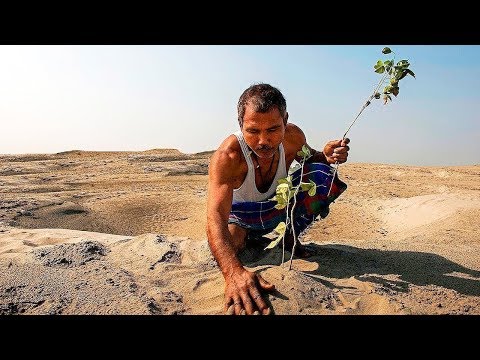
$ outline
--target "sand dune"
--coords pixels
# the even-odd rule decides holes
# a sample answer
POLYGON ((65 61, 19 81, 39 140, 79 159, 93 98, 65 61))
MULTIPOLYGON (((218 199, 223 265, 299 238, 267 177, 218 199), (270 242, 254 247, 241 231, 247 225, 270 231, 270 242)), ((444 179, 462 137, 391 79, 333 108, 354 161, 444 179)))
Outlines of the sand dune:
POLYGON ((388 229, 397 232, 402 232, 410 230, 417 230, 417 228, 437 222, 448 218, 461 211, 474 210, 479 207, 478 198, 472 195, 452 194, 431 194, 406 198, 397 198, 382 201, 378 209, 384 220, 388 229))
MULTIPOLYGON (((155 149, 142 152, 89 152, 76 150, 53 154, 0 155, 0 314, 223 314, 223 278, 209 250, 205 234, 206 195, 208 160, 211 152, 184 154, 174 149, 155 149)), ((244 251, 241 256, 245 265, 276 285, 276 292, 264 295, 274 314, 480 314, 480 166, 440 167, 416 167, 361 163, 341 165, 339 175, 350 187, 331 207, 330 216, 310 227, 301 240, 316 250, 316 255, 306 260, 294 259, 292 271, 281 264, 282 256, 280 249, 264 251, 261 243, 244 251)))

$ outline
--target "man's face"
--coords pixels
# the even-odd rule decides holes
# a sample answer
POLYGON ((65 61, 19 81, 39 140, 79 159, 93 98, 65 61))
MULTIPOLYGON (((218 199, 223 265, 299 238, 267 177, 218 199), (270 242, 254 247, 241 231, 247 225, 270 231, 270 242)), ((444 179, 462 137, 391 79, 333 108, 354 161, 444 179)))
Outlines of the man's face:
POLYGON ((251 149, 256 153, 259 158, 269 158, 273 157, 284 137, 285 131, 285 123, 277 107, 274 107, 269 111, 265 113, 258 113, 253 110, 252 106, 247 106, 244 117, 243 122, 242 132, 246 142, 251 149))

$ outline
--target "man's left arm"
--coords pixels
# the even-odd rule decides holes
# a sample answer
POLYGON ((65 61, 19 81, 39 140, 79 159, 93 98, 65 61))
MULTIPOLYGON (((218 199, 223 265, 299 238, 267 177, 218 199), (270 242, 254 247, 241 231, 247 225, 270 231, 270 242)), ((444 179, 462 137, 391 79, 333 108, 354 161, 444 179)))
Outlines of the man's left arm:
MULTIPOLYGON (((343 163, 347 161, 349 147, 347 144, 351 141, 347 138, 338 140, 333 140, 326 143, 322 151, 319 151, 311 147, 307 144, 306 137, 303 131, 297 126, 290 123, 288 129, 290 143, 293 149, 299 152, 304 144, 309 148, 312 155, 306 162, 318 162, 328 164, 343 163)), ((295 155, 295 160, 301 162, 302 158, 301 156, 295 155)))
MULTIPOLYGON (((315 162, 318 163, 322 163, 329 164, 329 163, 324 153, 320 151, 316 150, 312 148, 307 144, 306 144, 309 148, 312 155, 311 157, 306 160, 307 163, 311 163, 315 162)), ((298 161, 302 160, 300 159, 302 158, 297 156, 296 160, 298 161)))

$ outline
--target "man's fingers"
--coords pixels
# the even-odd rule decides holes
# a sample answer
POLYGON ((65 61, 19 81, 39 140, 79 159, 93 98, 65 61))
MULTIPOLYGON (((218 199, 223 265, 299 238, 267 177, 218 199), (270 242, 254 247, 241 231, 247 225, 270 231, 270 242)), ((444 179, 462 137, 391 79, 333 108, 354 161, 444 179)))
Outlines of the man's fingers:
POLYGON ((344 138, 346 139, 335 140, 329 141, 327 145, 332 148, 343 147, 347 146, 348 143, 350 143, 350 139, 348 138, 344 138))
POLYGON ((329 147, 331 147, 335 148, 343 145, 341 145, 343 141, 343 140, 339 139, 341 140, 333 140, 328 142, 329 147))
POLYGON ((245 309, 244 309, 241 301, 237 301, 228 307, 229 308, 225 311, 225 315, 245 315, 245 309))
POLYGON ((252 298, 254 301, 256 305, 259 310, 259 314, 261 312, 262 314, 267 311, 268 307, 268 306, 259 292, 257 290, 252 293, 252 298))
POLYGON ((238 297, 239 298, 235 298, 233 305, 234 309, 234 314, 236 315, 240 315, 242 310, 244 310, 242 302, 242 300, 238 297))
POLYGON ((264 279, 263 278, 260 274, 256 274, 257 276, 258 282, 261 287, 265 290, 270 292, 275 290, 275 285, 270 283, 264 279))
POLYGON ((244 308, 247 315, 249 315, 253 314, 254 309, 253 306, 250 296, 250 294, 244 294, 246 295, 242 297, 243 303, 244 308))
POLYGON ((271 315, 272 313, 271 309, 269 307, 261 313, 264 315, 271 315))
POLYGON ((336 143, 336 145, 332 151, 331 155, 330 156, 335 162, 342 163, 346 162, 348 157, 348 152, 350 149, 350 147, 346 145, 351 141, 347 138, 346 138, 342 140, 331 141, 336 143))
POLYGON ((334 149, 333 154, 334 155, 339 154, 343 154, 348 152, 350 148, 348 146, 344 146, 342 147, 338 147, 334 149))
POLYGON ((233 305, 233 299, 230 297, 225 297, 224 302, 224 313, 227 313, 228 309, 233 305))
MULTIPOLYGON (((256 302, 257 306, 262 314, 265 315, 269 315, 271 314, 271 310, 268 306, 264 300, 262 296, 258 297, 257 298, 257 294, 255 294, 254 298, 256 302)), ((267 290, 265 291, 271 292, 275 290, 275 285, 270 283, 263 278, 260 274, 256 274, 257 276, 258 282, 262 289, 267 290)))

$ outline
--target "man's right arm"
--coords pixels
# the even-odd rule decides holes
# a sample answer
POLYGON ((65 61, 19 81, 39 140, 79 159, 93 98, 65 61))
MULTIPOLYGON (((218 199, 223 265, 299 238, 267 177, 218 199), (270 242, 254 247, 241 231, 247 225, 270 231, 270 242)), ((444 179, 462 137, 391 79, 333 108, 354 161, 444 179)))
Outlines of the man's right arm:
POLYGON ((236 176, 239 176, 240 160, 237 152, 225 150, 221 148, 215 152, 210 161, 207 208, 207 235, 210 248, 221 270, 225 280, 225 289, 224 310, 228 312, 233 307, 234 313, 239 314, 243 313, 252 314, 258 309, 261 314, 269 314, 270 310, 260 293, 261 288, 269 292, 275 289, 274 285, 269 283, 258 274, 246 270, 238 258, 232 236, 228 228, 228 220, 232 204, 233 192, 236 176))
POLYGON ((224 150, 219 149, 215 152, 210 161, 209 172, 207 210, 207 236, 212 253, 216 260, 223 274, 226 279, 232 276, 235 271, 243 270, 243 266, 236 255, 232 237, 228 229, 228 219, 232 204, 233 190, 233 175, 238 167, 234 167, 235 163, 234 155, 224 150))

